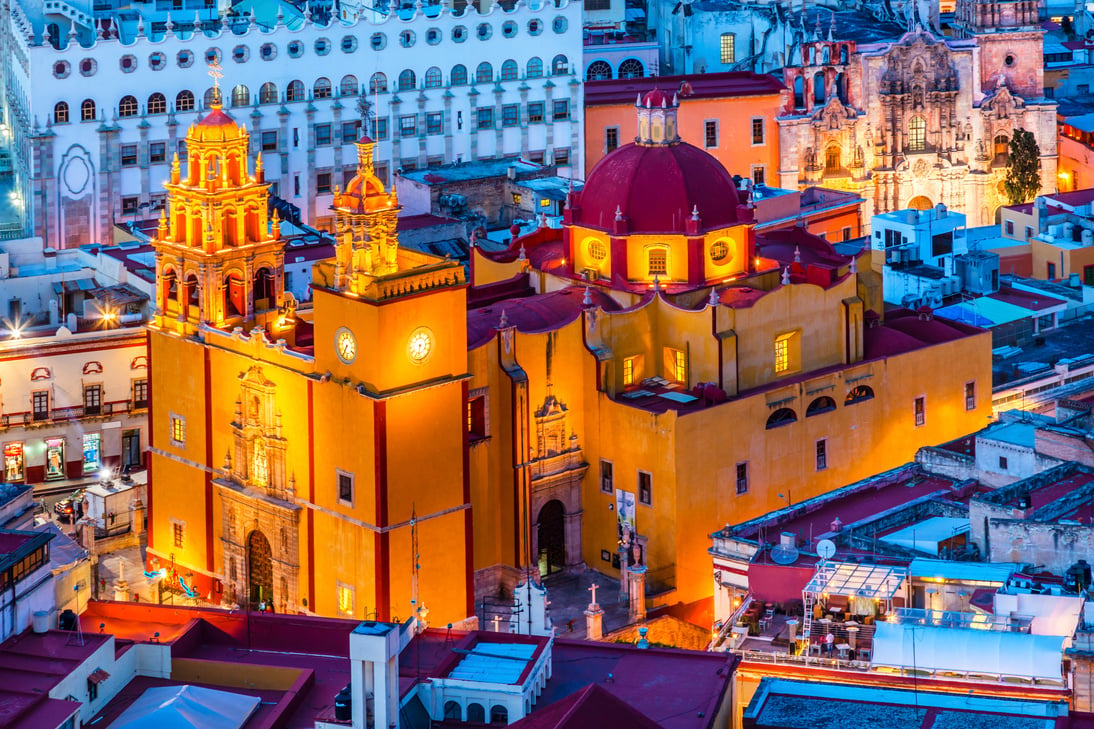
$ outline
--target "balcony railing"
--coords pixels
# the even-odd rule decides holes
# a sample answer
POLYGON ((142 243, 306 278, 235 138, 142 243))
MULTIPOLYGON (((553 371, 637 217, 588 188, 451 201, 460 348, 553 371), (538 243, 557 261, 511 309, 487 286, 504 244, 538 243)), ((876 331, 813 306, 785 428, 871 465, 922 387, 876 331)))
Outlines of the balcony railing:
POLYGON ((44 424, 73 421, 88 418, 105 418, 118 414, 122 414, 147 409, 148 404, 147 400, 137 401, 121 400, 104 402, 98 406, 74 406, 51 409, 48 413, 29 411, 6 413, 0 414, 0 428, 20 427, 35 424, 44 424))

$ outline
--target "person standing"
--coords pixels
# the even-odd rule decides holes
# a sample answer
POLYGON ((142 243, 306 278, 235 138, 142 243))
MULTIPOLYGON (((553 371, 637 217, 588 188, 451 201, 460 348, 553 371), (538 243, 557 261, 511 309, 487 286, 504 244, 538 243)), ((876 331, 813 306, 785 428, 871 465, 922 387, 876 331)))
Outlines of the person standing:
POLYGON ((834 647, 835 637, 833 633, 829 632, 826 636, 825 641, 826 647, 826 651, 828 654, 830 656, 834 654, 834 647))

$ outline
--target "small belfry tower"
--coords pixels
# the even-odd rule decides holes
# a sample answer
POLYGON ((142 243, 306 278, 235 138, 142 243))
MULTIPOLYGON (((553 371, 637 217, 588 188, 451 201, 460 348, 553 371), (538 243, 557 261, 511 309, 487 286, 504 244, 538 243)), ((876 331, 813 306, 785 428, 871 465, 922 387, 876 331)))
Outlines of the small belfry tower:
MULTIPOLYGON (((240 326, 248 330, 277 316, 284 299, 283 265, 284 251, 276 218, 270 226, 267 203, 269 185, 264 182, 261 153, 256 159, 253 174, 249 168, 248 133, 220 108, 218 87, 217 99, 208 115, 190 128, 186 138, 188 157, 182 164, 176 154, 171 166, 167 208, 161 215, 153 243, 155 249, 157 281, 155 326, 191 335, 201 323, 220 328, 240 326)), ((216 63, 209 68, 215 84, 221 75, 216 63)))
POLYGON ((1006 86, 1012 94, 1030 100, 1042 98, 1044 94, 1043 35, 1039 19, 1039 3, 1035 0, 957 0, 955 7, 955 35, 960 38, 975 38, 979 49, 980 73, 980 90, 991 96, 999 87, 1006 86))
POLYGON ((636 103, 638 122, 638 133, 635 140, 637 144, 646 146, 679 144, 680 140, 677 123, 678 101, 675 95, 671 98, 664 92, 657 88, 643 96, 639 93, 636 103))

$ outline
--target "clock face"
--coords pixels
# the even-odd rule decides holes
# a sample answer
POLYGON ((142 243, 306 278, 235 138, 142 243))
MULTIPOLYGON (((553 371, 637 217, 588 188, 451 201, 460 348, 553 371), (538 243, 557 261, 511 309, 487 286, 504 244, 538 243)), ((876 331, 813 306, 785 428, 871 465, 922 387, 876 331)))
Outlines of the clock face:
POLYGON ((336 334, 336 352, 339 359, 346 364, 350 364, 355 360, 357 352, 357 347, 355 338, 351 331, 343 327, 338 330, 336 334))
POLYGON ((425 327, 420 327, 412 333, 408 342, 408 354, 411 360, 416 363, 421 363, 427 358, 431 351, 433 344, 433 339, 431 331, 425 327))

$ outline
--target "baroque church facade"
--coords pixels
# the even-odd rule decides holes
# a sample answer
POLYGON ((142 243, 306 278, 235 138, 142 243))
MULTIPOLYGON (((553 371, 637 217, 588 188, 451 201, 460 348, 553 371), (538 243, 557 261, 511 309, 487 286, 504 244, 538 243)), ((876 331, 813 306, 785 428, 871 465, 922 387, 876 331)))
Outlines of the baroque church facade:
POLYGON ((779 186, 790 188, 817 185, 854 192, 866 198, 865 216, 907 208, 925 209, 941 203, 968 216, 969 226, 994 224, 998 207, 1010 203, 1003 190, 1010 139, 1017 128, 1033 132, 1040 150, 1042 193, 1053 192, 1056 182, 1056 105, 1043 94, 1042 32, 1038 25, 1036 2, 1001 3, 990 0, 961 0, 957 5, 954 38, 944 38, 918 26, 894 42, 859 45, 846 41, 816 41, 803 46, 803 64, 786 69, 787 103, 778 120, 780 147, 779 186))

